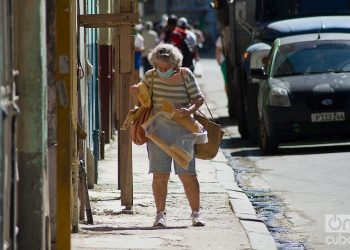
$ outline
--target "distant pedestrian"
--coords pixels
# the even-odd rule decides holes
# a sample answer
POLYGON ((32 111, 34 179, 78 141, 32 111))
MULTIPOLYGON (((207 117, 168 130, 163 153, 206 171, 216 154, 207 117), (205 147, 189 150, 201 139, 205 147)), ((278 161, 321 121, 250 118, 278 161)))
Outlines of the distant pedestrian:
POLYGON ((193 26, 193 31, 195 34, 197 38, 197 47, 201 49, 202 49, 205 41, 205 38, 203 32, 200 30, 198 22, 197 24, 196 22, 193 26))
POLYGON ((177 16, 172 14, 168 17, 166 27, 164 29, 164 33, 161 37, 160 41, 166 43, 171 43, 171 36, 177 25, 177 20, 178 20, 177 16))
POLYGON ((194 65, 193 61, 194 57, 194 48, 196 45, 196 38, 194 34, 186 31, 186 26, 187 28, 188 23, 186 18, 179 18, 178 20, 176 16, 172 15, 168 20, 168 30, 165 37, 164 42, 166 43, 170 43, 174 45, 179 48, 183 56, 182 66, 189 68, 193 73, 194 69, 194 65))
MULTIPOLYGON (((153 85, 152 102, 153 104, 152 115, 161 110, 161 104, 163 100, 170 101, 175 105, 176 109, 175 116, 183 117, 192 115, 203 103, 203 97, 193 73, 187 68, 181 68, 182 55, 178 48, 170 44, 161 43, 149 54, 149 60, 155 69, 146 72, 142 80, 148 87, 152 80, 153 85)), ((171 171, 172 162, 174 162, 174 168, 182 183, 192 211, 192 222, 193 226, 204 226, 204 222, 200 210, 200 188, 196 173, 194 151, 192 154, 192 159, 189 164, 188 168, 182 168, 164 151, 149 139, 147 146, 149 161, 149 172, 153 174, 152 188, 157 212, 154 224, 154 226, 166 227, 166 200, 168 188, 168 183, 171 171)), ((137 89, 136 84, 130 87, 130 94, 136 99, 137 89)), ((178 133, 176 128, 174 131, 169 131, 170 134, 178 133)))
POLYGON ((200 51, 203 47, 204 41, 205 43, 205 38, 202 31, 199 28, 198 22, 192 26, 191 31, 195 34, 196 38, 196 45, 194 49, 194 57, 195 61, 194 68, 195 68, 194 73, 197 78, 201 77, 203 73, 201 61, 200 63, 200 51))
POLYGON ((141 56, 142 53, 144 49, 144 39, 140 33, 142 25, 136 25, 134 29, 134 36, 135 34, 134 41, 134 66, 135 70, 139 71, 142 63, 141 56))
POLYGON ((164 42, 165 36, 166 36, 168 21, 169 18, 167 14, 163 14, 160 21, 156 27, 156 32, 158 33, 159 39, 160 42, 164 42))
POLYGON ((144 28, 141 34, 144 40, 144 49, 142 52, 142 63, 144 72, 146 72, 152 68, 151 64, 149 62, 147 57, 151 50, 155 48, 159 42, 158 35, 153 29, 153 23, 150 21, 146 21, 148 22, 145 22, 144 28))
POLYGON ((222 40, 221 36, 219 36, 216 41, 215 45, 216 45, 215 53, 217 62, 220 66, 221 71, 224 79, 225 87, 226 93, 227 91, 227 85, 229 84, 228 80, 227 71, 227 66, 225 57, 223 53, 223 49, 222 40))

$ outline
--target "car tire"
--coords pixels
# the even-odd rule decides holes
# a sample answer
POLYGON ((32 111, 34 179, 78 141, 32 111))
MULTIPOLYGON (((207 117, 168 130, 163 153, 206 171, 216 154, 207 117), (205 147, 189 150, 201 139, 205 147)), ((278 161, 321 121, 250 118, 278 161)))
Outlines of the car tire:
POLYGON ((260 148, 263 154, 265 155, 269 154, 273 154, 277 152, 278 150, 278 145, 277 141, 272 138, 267 132, 266 125, 263 118, 260 121, 259 140, 260 148))

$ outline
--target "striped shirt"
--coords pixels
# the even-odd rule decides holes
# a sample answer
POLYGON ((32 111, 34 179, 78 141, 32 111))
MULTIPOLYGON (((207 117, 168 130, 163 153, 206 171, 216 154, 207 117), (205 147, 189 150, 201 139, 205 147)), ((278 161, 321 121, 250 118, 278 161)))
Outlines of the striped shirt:
POLYGON ((190 98, 192 99, 198 96, 202 95, 198 84, 192 72, 187 68, 181 68, 182 75, 180 71, 176 73, 167 78, 162 78, 158 76, 155 69, 150 70, 146 72, 142 80, 149 87, 152 80, 152 73, 153 75, 153 90, 152 96, 153 112, 160 110, 163 100, 167 100, 173 103, 176 108, 183 107, 189 105, 191 102, 190 98))

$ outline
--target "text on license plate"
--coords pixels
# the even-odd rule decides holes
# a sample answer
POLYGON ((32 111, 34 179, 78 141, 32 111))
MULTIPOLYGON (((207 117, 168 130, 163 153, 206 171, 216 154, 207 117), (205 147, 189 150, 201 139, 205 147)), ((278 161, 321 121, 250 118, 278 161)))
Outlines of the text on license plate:
POLYGON ((345 112, 328 112, 326 113, 312 113, 311 116, 311 122, 323 122, 340 121, 344 121, 345 119, 345 112))

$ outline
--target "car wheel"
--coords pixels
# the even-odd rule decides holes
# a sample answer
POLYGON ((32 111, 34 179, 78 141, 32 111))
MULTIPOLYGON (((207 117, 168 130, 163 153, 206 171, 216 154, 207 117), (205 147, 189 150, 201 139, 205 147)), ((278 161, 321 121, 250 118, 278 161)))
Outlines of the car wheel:
POLYGON ((269 154, 276 153, 278 149, 278 144, 267 132, 266 126, 264 121, 265 120, 261 119, 260 124, 260 131, 259 141, 260 147, 263 154, 269 154))

